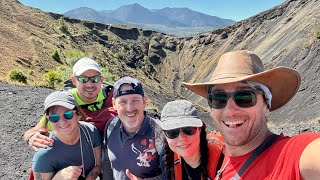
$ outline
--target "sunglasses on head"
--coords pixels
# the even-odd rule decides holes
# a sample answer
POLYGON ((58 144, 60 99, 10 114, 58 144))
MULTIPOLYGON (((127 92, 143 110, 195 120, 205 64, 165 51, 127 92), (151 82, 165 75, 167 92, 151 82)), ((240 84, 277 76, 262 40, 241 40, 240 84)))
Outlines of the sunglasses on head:
POLYGON ((180 128, 169 130, 164 130, 164 134, 170 139, 174 139, 178 137, 181 131, 186 135, 190 136, 194 135, 197 131, 197 127, 182 127, 184 128, 180 128))
POLYGON ((226 105, 228 101, 228 100, 231 96, 236 105, 242 108, 247 108, 255 106, 257 102, 257 96, 256 98, 257 93, 263 94, 264 93, 260 90, 239 90, 239 91, 227 93, 227 92, 216 91, 210 92, 208 94, 208 103, 211 108, 218 109, 223 109, 226 105))
POLYGON ((87 76, 76 76, 76 79, 81 83, 87 83, 89 80, 93 83, 98 83, 101 79, 101 75, 97 75, 89 77, 87 76))
MULTIPOLYGON (((59 115, 55 113, 52 113, 54 114, 50 114, 50 115, 46 117, 53 123, 55 123, 59 121, 60 119, 60 115, 59 115)), ((66 111, 63 113, 64 119, 68 120, 71 120, 72 119, 74 115, 74 111, 66 111)))

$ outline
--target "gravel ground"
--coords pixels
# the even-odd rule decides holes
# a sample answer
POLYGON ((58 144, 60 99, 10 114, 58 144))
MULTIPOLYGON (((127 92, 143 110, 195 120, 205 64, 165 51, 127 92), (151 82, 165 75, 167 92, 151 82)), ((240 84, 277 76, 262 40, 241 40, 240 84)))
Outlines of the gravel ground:
MULTIPOLYGON (((22 134, 28 129, 36 124, 39 118, 42 114, 43 104, 44 98, 54 90, 38 87, 20 86, 10 85, 0 82, 0 102, 2 102, 0 117, 1 122, 0 137, 1 146, 0 147, 0 179, 8 180, 27 179, 31 165, 31 160, 33 155, 33 151, 27 147, 21 138, 22 134)), ((317 124, 306 123, 279 125, 272 125, 272 131, 278 133, 282 132, 286 135, 292 135, 307 131, 316 132, 320 132, 320 127, 318 121, 317 124)))

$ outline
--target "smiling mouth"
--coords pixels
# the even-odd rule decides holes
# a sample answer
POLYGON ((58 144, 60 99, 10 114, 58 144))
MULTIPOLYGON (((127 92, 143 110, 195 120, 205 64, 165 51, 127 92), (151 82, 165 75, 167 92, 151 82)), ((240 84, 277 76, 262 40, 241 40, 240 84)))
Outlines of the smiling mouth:
POLYGON ((95 89, 87 89, 84 91, 89 92, 94 92, 95 89))
POLYGON ((135 116, 137 113, 135 112, 131 113, 126 113, 126 116, 131 117, 135 116))
POLYGON ((70 124, 64 127, 61 127, 60 125, 60 129, 65 129, 69 127, 70 125, 70 124))
POLYGON ((241 120, 237 121, 223 121, 223 122, 227 127, 234 128, 241 126, 243 123, 244 125, 244 121, 239 121, 241 120))
POLYGON ((178 146, 178 147, 183 149, 189 147, 191 145, 189 144, 185 144, 187 145, 182 145, 178 146))

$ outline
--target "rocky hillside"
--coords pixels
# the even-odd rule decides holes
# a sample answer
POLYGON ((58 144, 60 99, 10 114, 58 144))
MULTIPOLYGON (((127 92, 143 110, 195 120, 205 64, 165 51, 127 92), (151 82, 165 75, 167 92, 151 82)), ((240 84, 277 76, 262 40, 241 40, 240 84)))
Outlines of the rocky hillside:
MULTIPOLYGON (((319 107, 320 103, 320 11, 320 0, 291 0, 284 3, 269 10, 225 28, 203 34, 193 38, 170 41, 177 44, 175 53, 166 54, 157 67, 159 74, 166 74, 160 81, 168 85, 170 89, 174 89, 185 97, 204 106, 207 106, 204 99, 181 88, 181 81, 192 82, 203 82, 211 76, 217 60, 224 52, 241 49, 247 49, 256 52, 262 59, 266 65, 266 68, 271 68, 277 66, 287 66, 298 70, 302 76, 302 83, 299 91, 295 98, 286 106, 277 111, 270 119, 289 120, 309 120, 318 119, 320 115, 319 107)), ((169 42, 165 39, 161 39, 159 45, 164 48, 157 47, 158 51, 164 50, 169 42)))
POLYGON ((151 98, 155 97, 160 98, 154 102, 159 107, 163 106, 166 101, 178 97, 174 92, 167 89, 159 80, 155 74, 155 70, 152 65, 148 60, 149 48, 151 39, 155 37, 165 36, 156 32, 123 26, 114 26, 66 18, 61 15, 55 14, 49 14, 34 8, 27 7, 14 0, 0 0, 0 20, 1 24, 0 31, 0 79, 6 81, 9 71, 15 68, 21 69, 28 77, 28 84, 36 84, 43 79, 44 73, 63 64, 67 64, 66 58, 66 54, 72 50, 76 50, 91 54, 102 66, 107 68, 109 72, 115 75, 117 79, 125 75, 130 75, 139 78, 146 86, 146 90, 151 98), (54 60, 51 55, 57 50, 60 60, 54 60), (27 74, 30 69, 35 73, 27 74), (64 30, 60 27, 65 26, 64 30))
POLYGON ((72 19, 56 14, 49 14, 33 8, 27 7, 14 0, 0 0, 0 20, 1 24, 0 31, 0 77, 4 80, 10 70, 17 67, 25 72, 34 69, 34 74, 28 76, 30 84, 42 80, 43 73, 60 65, 67 63, 66 58, 67 52, 74 49, 93 54, 94 58, 98 60, 102 66, 107 67, 117 78, 124 75, 130 75, 142 80, 147 90, 148 95, 160 109, 167 101, 177 98, 187 98, 198 104, 203 109, 207 107, 205 100, 181 87, 181 82, 200 82, 209 78, 215 66, 217 60, 224 52, 233 50, 246 49, 256 52, 266 64, 267 68, 283 65, 297 69, 302 75, 302 84, 296 97, 286 106, 276 112, 270 119, 291 120, 315 120, 320 118, 319 104, 320 94, 319 62, 320 54, 320 5, 319 0, 289 0, 282 4, 252 17, 225 28, 202 34, 195 37, 179 38, 151 31, 124 26, 108 25, 72 19), (59 52, 60 61, 55 61, 51 56, 54 51, 59 52), (60 30, 62 20, 67 28, 67 32, 60 30))

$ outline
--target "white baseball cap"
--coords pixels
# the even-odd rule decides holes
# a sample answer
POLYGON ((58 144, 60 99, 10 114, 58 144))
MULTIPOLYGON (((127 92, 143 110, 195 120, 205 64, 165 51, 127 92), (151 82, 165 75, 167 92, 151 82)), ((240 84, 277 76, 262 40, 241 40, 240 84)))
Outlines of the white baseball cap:
POLYGON ((93 60, 93 59, 86 57, 84 57, 80 59, 74 64, 73 69, 73 73, 75 76, 79 76, 80 75, 86 71, 91 69, 96 71, 100 73, 101 75, 101 70, 99 66, 96 61, 93 60))

